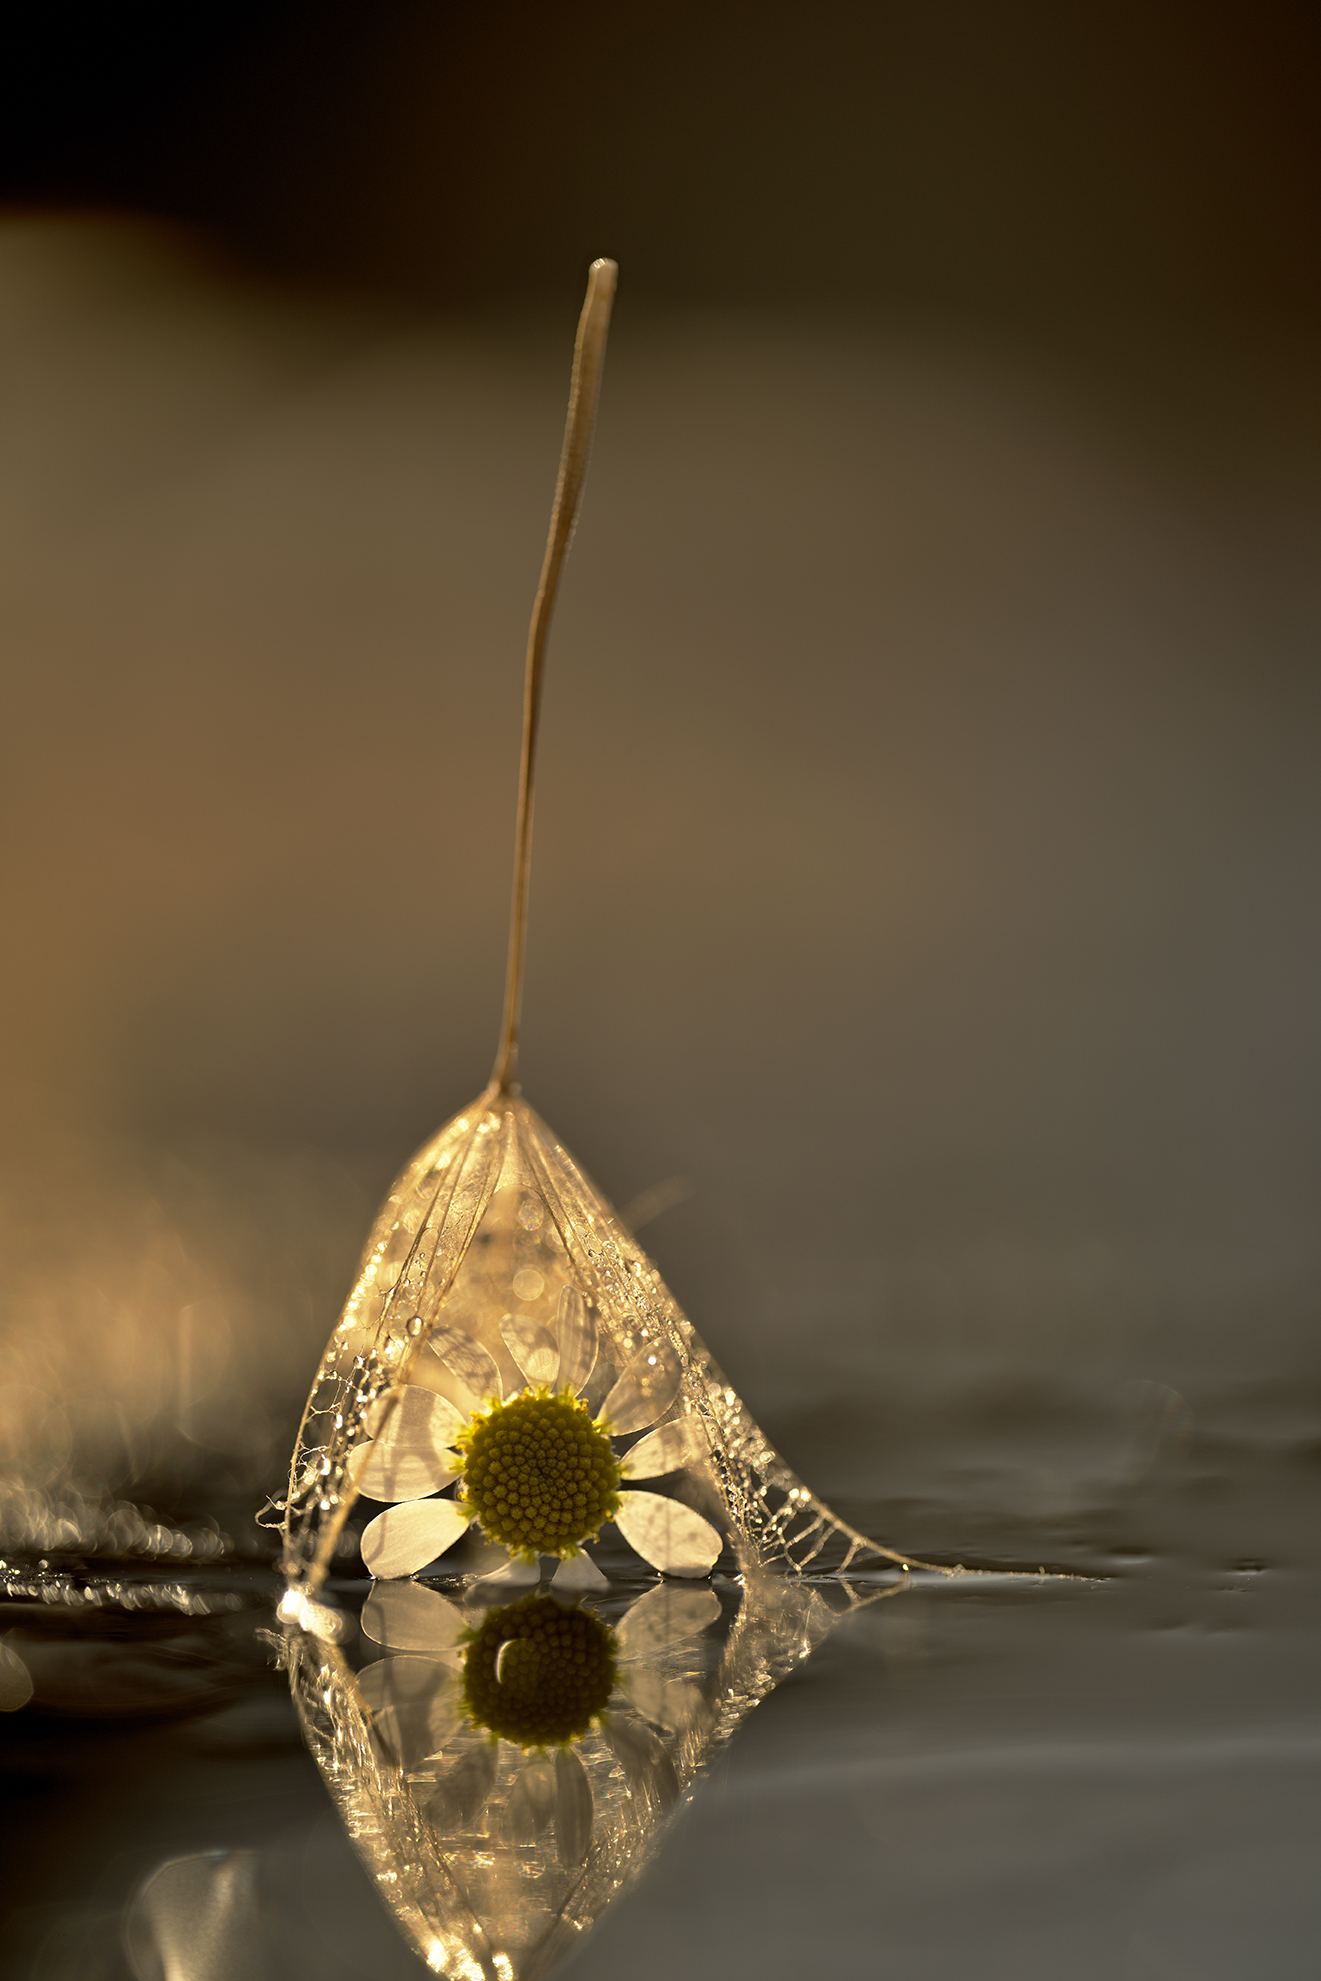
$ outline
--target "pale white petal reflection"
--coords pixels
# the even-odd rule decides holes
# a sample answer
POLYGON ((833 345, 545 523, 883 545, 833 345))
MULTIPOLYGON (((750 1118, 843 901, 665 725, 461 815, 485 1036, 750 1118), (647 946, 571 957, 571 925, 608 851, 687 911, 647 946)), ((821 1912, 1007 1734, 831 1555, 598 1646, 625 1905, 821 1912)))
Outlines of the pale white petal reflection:
POLYGON ((673 1644, 695 1637, 719 1619, 721 1612, 721 1601, 712 1588, 697 1589, 664 1584, 651 1590, 629 1609, 619 1626, 617 1634, 624 1657, 640 1659, 652 1657, 673 1644))
POLYGON ((561 1862, 570 1866, 580 1864, 586 1854, 592 1831, 593 1811, 592 1791, 582 1762, 571 1749, 561 1749, 555 1753, 554 1763, 556 1783, 555 1828, 556 1845, 561 1862))
POLYGON ((606 1738, 632 1790, 648 1798, 660 1812, 668 1809, 677 1798, 679 1791, 677 1770, 665 1744, 657 1734, 637 1720, 612 1712, 603 1724, 606 1738))
POLYGON ((387 1656, 366 1667, 359 1676, 359 1691, 371 1718, 372 1731, 388 1760, 406 1771, 416 1767, 442 1748, 460 1724, 460 1713, 447 1668, 427 1656, 404 1654, 387 1656))
POLYGON ((498 1767, 498 1753, 495 1743, 479 1740, 472 1743, 443 1776, 426 1804, 428 1817, 438 1831, 463 1832, 473 1826, 483 1810, 495 1784, 498 1767))
POLYGON ((364 1607, 359 1624, 364 1638, 397 1651, 411 1651, 450 1663, 460 1654, 468 1623, 462 1611, 443 1596, 412 1580, 377 1581, 364 1607))
POLYGON ((670 1732, 680 1732, 695 1722, 701 1712, 702 1698, 696 1687, 682 1678, 667 1678, 646 1667, 639 1667, 627 1673, 627 1689, 630 1702, 642 1716, 670 1732))
POLYGON ((533 1758, 524 1765, 509 1795, 501 1821, 502 1836, 508 1843, 518 1846, 530 1845, 544 1832, 555 1812, 557 1794, 556 1773, 553 1761, 548 1758, 533 1758))

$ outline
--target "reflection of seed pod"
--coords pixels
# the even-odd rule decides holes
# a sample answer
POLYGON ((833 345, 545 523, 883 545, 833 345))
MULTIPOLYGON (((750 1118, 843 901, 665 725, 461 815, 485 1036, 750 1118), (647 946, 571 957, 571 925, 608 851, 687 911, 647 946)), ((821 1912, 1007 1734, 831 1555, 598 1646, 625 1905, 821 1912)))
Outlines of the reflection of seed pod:
POLYGON ((608 1707, 616 1672, 614 1633, 590 1612, 564 1606, 551 1596, 533 1595, 489 1613, 465 1653, 464 1696, 472 1720, 477 1725, 525 1749, 561 1746, 585 1734, 608 1707))

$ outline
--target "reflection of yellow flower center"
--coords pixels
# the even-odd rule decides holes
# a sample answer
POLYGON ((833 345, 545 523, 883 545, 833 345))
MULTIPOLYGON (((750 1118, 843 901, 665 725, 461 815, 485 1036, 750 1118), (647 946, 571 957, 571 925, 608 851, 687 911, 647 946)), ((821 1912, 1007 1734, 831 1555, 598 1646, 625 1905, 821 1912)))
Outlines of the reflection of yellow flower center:
POLYGON ((615 1679, 614 1633, 589 1611, 565 1608, 552 1596, 533 1595, 489 1613, 469 1645, 465 1658, 464 1695, 473 1723, 525 1749, 563 1745, 584 1734, 608 1706, 615 1679))
POLYGON ((543 1390, 523 1393, 507 1403, 495 1403, 473 1419, 458 1442, 464 1455, 463 1500, 491 1539, 526 1560, 541 1554, 572 1555, 619 1508, 619 1467, 606 1436, 578 1401, 543 1390))

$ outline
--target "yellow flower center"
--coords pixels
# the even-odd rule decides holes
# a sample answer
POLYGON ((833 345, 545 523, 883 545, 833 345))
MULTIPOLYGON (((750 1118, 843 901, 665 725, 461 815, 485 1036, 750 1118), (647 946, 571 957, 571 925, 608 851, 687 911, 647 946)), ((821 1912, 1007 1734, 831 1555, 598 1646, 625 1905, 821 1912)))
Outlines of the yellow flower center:
POLYGON ((472 1420, 459 1441, 464 1457, 462 1497, 489 1537, 526 1561, 543 1554, 569 1557, 619 1508, 620 1471, 607 1437, 577 1400, 541 1389, 492 1406, 472 1420))
POLYGON ((535 1594, 489 1613, 470 1643, 465 1658, 463 1695, 474 1724, 525 1749, 561 1746, 583 1735, 606 1709, 615 1681, 614 1633, 590 1612, 563 1607, 554 1597, 535 1594))

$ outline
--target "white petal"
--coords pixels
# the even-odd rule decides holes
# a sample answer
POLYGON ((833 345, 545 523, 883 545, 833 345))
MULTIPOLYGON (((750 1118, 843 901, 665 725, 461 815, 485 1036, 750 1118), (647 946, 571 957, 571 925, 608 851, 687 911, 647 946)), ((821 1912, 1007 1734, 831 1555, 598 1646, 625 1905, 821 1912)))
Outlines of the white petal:
POLYGON ((556 1331, 558 1339, 559 1357, 557 1388, 563 1393, 579 1396, 592 1371, 597 1355, 597 1331, 595 1321, 583 1297, 575 1287, 564 1286, 558 1304, 556 1331))
POLYGON ((604 1723, 605 1736, 628 1781, 630 1789, 665 1809, 677 1798, 679 1787, 677 1775, 672 1759, 660 1738, 649 1728, 620 1714, 609 1714, 604 1723))
POLYGON ((712 1589, 687 1589, 664 1584, 651 1590, 631 1607, 618 1626, 619 1643, 625 1656, 631 1658, 651 1657, 673 1644, 695 1636, 718 1618, 721 1612, 720 1599, 712 1589))
POLYGON ((501 1396, 501 1386, 496 1363, 486 1349, 464 1330, 452 1326, 435 1329, 427 1345, 468 1390, 476 1405, 501 1396))
POLYGON ((601 1355, 590 1376, 579 1393, 579 1400, 594 1418, 597 1414, 603 1400, 615 1383, 617 1371, 609 1360, 601 1355))
POLYGON ((471 1523, 472 1515, 450 1499, 423 1499, 392 1506, 368 1523, 361 1536, 360 1546, 363 1562, 371 1575, 382 1580, 411 1575, 437 1558, 456 1543, 471 1523))
POLYGON ((557 1786, 554 1765, 549 1759, 534 1759, 526 1764, 517 1778, 506 1803, 501 1822, 504 1841, 514 1845, 529 1845, 543 1832, 554 1813, 557 1799, 557 1786))
POLYGON ((622 1460, 621 1469, 624 1479, 653 1478, 681 1468, 702 1453, 702 1446, 705 1441, 699 1422, 689 1419, 679 1419, 649 1434, 632 1447, 622 1460))
POLYGON ((551 1588, 562 1594, 595 1593, 610 1587, 608 1579, 585 1552, 561 1562, 552 1579, 551 1588))
POLYGON ((575 1865, 583 1861, 590 1841, 593 1818, 592 1792, 582 1762, 571 1750, 563 1749, 555 1754, 556 1795, 555 1826, 558 1855, 564 1865, 575 1865))
POLYGON ((462 1611, 442 1595, 411 1581, 377 1583, 363 1608, 359 1626, 364 1636, 395 1651, 418 1653, 436 1659, 451 1661, 468 1627, 462 1611))
POLYGON ((705 1518, 682 1503, 645 1490, 626 1489, 616 1519, 620 1531, 639 1555, 666 1574, 696 1577, 708 1574, 722 1550, 721 1536, 705 1518))
POLYGON ((510 1556, 498 1569, 479 1578, 474 1586, 481 1592, 497 1592, 509 1589, 527 1588, 540 1580, 540 1561, 527 1562, 510 1556))
POLYGON ((452 1735, 460 1722, 453 1674, 443 1665, 426 1657, 389 1655, 366 1667, 358 1676, 359 1692, 372 1717, 373 1729, 380 1747, 394 1764, 409 1770, 437 1752, 452 1735))
POLYGON ((529 1318, 505 1314, 501 1322, 501 1334, 519 1370, 531 1385, 554 1384, 559 1368, 559 1354, 554 1339, 548 1330, 529 1318))
POLYGON ((659 1342, 632 1358, 606 1398, 599 1414, 613 1433, 620 1434, 651 1426, 669 1409, 678 1393, 681 1381, 681 1368, 677 1357, 669 1347, 659 1342))
POLYGON ((391 1502, 421 1498, 447 1485, 462 1467, 450 1448, 462 1430, 465 1419, 445 1398, 417 1385, 405 1385, 398 1394, 398 1400, 385 1419, 383 1431, 373 1442, 357 1447, 349 1457, 349 1472, 358 1491, 372 1498, 391 1502))
POLYGON ((644 1666, 629 1670, 626 1688, 631 1702, 644 1717, 674 1732, 682 1731, 694 1722, 701 1708, 702 1700, 700 1692, 691 1683, 679 1678, 665 1678, 649 1667, 644 1666))
POLYGON ((496 1742, 481 1740, 472 1746, 447 1773, 426 1805, 428 1818, 442 1836, 470 1829, 481 1812, 494 1785, 498 1762, 498 1751, 496 1742))
POLYGON ((369 1442, 355 1448, 348 1460, 349 1473, 356 1490, 368 1498, 391 1503, 420 1498, 443 1489, 458 1475, 462 1465, 453 1452, 437 1452, 433 1447, 382 1449, 377 1443, 369 1442))

